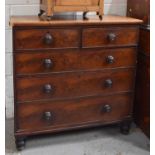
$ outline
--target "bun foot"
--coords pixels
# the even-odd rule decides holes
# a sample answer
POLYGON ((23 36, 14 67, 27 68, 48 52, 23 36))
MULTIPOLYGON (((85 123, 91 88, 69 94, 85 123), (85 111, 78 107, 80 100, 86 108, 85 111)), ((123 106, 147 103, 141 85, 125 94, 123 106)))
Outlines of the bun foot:
POLYGON ((125 121, 121 123, 120 128, 120 132, 125 135, 128 135, 130 132, 131 125, 131 121, 125 121))
POLYGON ((102 20, 103 18, 103 16, 101 15, 99 15, 99 19, 102 20))
POLYGON ((16 138, 16 142, 15 140, 17 150, 20 151, 24 149, 25 147, 25 143, 26 139, 24 138, 16 138))

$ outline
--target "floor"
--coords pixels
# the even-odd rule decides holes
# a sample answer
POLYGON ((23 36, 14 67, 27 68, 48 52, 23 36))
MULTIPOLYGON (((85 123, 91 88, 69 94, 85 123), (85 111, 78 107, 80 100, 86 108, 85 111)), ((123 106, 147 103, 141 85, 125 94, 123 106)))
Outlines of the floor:
POLYGON ((134 125, 132 125, 131 133, 128 135, 123 135, 119 133, 119 129, 117 126, 103 127, 93 129, 70 132, 53 135, 43 136, 35 138, 28 139, 26 144, 26 148, 22 151, 18 152, 15 147, 13 133, 13 120, 9 119, 11 120, 6 120, 6 155, 62 155, 149 155, 149 139, 134 125))

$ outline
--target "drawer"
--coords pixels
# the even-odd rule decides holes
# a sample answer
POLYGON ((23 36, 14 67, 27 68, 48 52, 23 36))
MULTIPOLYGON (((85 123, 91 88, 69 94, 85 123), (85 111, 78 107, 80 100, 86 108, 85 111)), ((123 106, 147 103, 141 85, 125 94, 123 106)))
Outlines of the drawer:
POLYGON ((41 49, 60 48, 75 48, 79 47, 80 37, 79 29, 75 29, 71 28, 69 29, 34 29, 20 30, 16 30, 14 35, 15 37, 14 43, 15 47, 15 50, 23 49, 27 50, 28 49, 41 49))
POLYGON ((134 87, 135 71, 136 70, 132 68, 130 69, 114 69, 106 71, 79 72, 59 73, 51 74, 44 76, 39 76, 35 77, 25 76, 18 78, 16 78, 16 87, 17 101, 20 102, 39 100, 56 99, 72 98, 84 96, 90 96, 107 94, 116 93, 124 91, 132 91, 134 87))
POLYGON ((117 95, 102 97, 94 97, 70 100, 60 101, 37 102, 19 104, 18 107, 17 113, 18 117, 18 129, 24 131, 32 130, 35 131, 41 131, 49 129, 50 132, 63 129, 67 129, 75 127, 79 127, 85 125, 93 125, 93 123, 101 123, 101 124, 120 121, 131 114, 131 111, 133 96, 132 94, 125 94, 121 95, 117 95))
POLYGON ((136 45, 138 43, 139 31, 138 27, 109 27, 107 28, 91 28, 83 29, 83 42, 82 40, 83 47, 101 47, 108 46, 106 47, 113 46, 123 46, 136 45))
POLYGON ((42 51, 34 53, 23 53, 23 52, 15 54, 16 73, 17 75, 26 74, 44 73, 57 72, 63 71, 84 70, 91 70, 98 69, 113 68, 118 67, 135 66, 136 64, 136 54, 137 56, 136 48, 119 48, 117 49, 88 49, 82 50, 76 49, 78 50, 53 50, 52 52, 48 52, 42 51))

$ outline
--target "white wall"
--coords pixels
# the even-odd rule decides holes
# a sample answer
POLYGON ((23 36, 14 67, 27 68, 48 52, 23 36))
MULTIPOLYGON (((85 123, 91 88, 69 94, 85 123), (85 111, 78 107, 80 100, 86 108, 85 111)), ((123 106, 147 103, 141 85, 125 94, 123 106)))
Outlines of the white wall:
MULTIPOLYGON (((5 3, 6 11, 6 51, 5 49, 6 55, 6 96, 6 117, 8 118, 13 117, 13 85, 12 68, 12 31, 10 26, 9 28, 9 20, 11 15, 37 15, 39 11, 39 1, 41 0, 6 0, 6 5, 5 3)), ((104 0, 105 6, 104 5, 105 12, 103 13, 108 14, 126 15, 126 12, 127 0, 104 0)))

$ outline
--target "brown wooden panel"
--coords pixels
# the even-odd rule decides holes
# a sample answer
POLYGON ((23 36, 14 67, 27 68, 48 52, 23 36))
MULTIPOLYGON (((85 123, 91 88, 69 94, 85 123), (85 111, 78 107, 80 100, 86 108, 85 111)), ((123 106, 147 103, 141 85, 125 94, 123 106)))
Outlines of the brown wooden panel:
POLYGON ((68 98, 100 94, 101 95, 109 93, 114 93, 122 91, 129 91, 133 90, 134 87, 135 69, 112 69, 114 70, 103 71, 83 72, 79 72, 61 73, 35 77, 28 77, 16 78, 17 100, 20 102, 36 100, 47 99, 54 99, 58 98, 60 99, 64 98, 68 98))
POLYGON ((149 57, 145 57, 145 56, 140 54, 139 57, 137 73, 136 85, 136 89, 134 109, 134 114, 136 123, 137 123, 148 136, 150 136, 150 61, 149 57))
POLYGON ((44 28, 46 29, 34 29, 16 30, 14 35, 15 39, 15 48, 16 50, 23 49, 42 49, 59 48, 78 47, 79 47, 80 38, 80 34, 78 29, 71 28, 69 29, 48 29, 44 28))
POLYGON ((136 64, 136 48, 122 48, 118 49, 96 49, 78 50, 80 49, 74 50, 53 50, 52 52, 48 52, 42 51, 34 53, 23 53, 23 52, 15 54, 16 69, 16 73, 19 74, 27 74, 42 73, 46 73, 62 71, 84 70, 88 70, 87 69, 91 70, 95 69, 112 68, 116 67, 135 66, 136 64))
POLYGON ((102 124, 109 122, 109 123, 114 121, 116 122, 122 120, 131 114, 132 100, 133 99, 132 94, 124 94, 122 95, 117 95, 102 97, 95 97, 72 100, 59 101, 41 102, 34 102, 30 104, 28 103, 19 104, 18 107, 18 124, 19 124, 18 128, 23 131, 37 131, 41 130, 41 131, 45 130, 50 129, 51 132, 56 130, 65 129, 73 127, 79 127, 83 125, 92 124, 98 122, 102 124), (107 108, 105 107, 109 107, 107 111, 107 108), (47 114, 48 111, 48 116, 47 114))
POLYGON ((83 30, 83 47, 90 47, 107 46, 119 46, 132 45, 136 45, 138 42, 139 31, 137 27, 110 27, 106 28, 88 28, 83 30))
MULTIPOLYGON (((79 1, 75 0, 70 1, 72 0, 57 0, 55 4, 56 5, 70 6, 75 7, 78 5, 78 6, 82 5, 87 6, 88 5, 92 5, 92 0, 77 0, 79 1)), ((100 1, 98 0, 94 0, 98 2, 100 1)), ((96 3, 97 5, 99 4, 97 3, 96 3)))
POLYGON ((140 52, 143 53, 148 56, 150 55, 150 30, 146 29, 140 29, 140 41, 139 42, 140 52))

